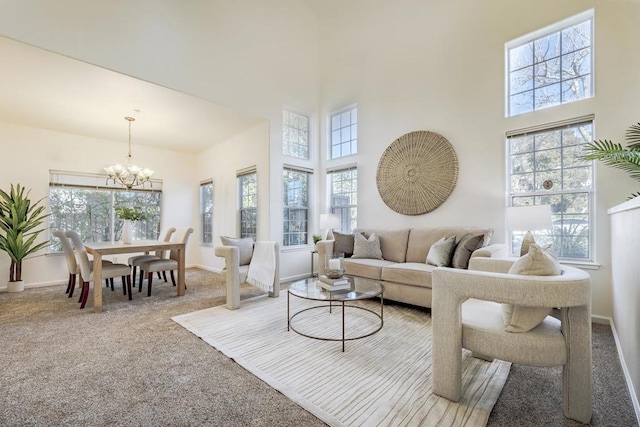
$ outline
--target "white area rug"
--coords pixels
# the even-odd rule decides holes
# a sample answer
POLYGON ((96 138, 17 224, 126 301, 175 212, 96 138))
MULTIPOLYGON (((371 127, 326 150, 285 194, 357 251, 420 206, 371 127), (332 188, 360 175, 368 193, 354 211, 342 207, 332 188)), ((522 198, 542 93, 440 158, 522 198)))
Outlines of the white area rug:
MULTIPOLYGON (((433 394, 431 388, 431 320, 428 314, 418 310, 392 305, 384 306, 384 327, 371 337, 346 342, 345 352, 341 352, 341 343, 311 339, 287 330, 287 291, 279 298, 260 297, 244 301, 237 311, 220 306, 171 318, 329 425, 340 426, 484 426, 508 376, 510 364, 502 361, 488 362, 472 358, 465 350, 463 366, 463 398, 457 404, 433 394)), ((291 322, 301 332, 336 337, 340 335, 342 310, 334 308, 332 315, 325 308, 306 311, 291 322)), ((347 337, 375 329, 376 317, 364 310, 346 309, 347 337)), ((310 306, 311 302, 291 297, 291 312, 310 306)), ((380 302, 367 301, 366 307, 379 312, 380 302)))

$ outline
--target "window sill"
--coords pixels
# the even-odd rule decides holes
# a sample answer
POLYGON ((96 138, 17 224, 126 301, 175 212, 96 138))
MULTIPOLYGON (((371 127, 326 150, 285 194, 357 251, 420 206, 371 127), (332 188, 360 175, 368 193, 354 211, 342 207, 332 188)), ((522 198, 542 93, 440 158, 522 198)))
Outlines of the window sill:
POLYGON ((578 268, 586 270, 598 270, 601 266, 601 264, 593 262, 583 261, 566 261, 560 260, 561 265, 567 265, 578 268))
POLYGON ((286 247, 282 246, 281 249, 281 253, 290 252, 299 252, 304 251, 306 252, 310 251, 315 250, 315 246, 313 245, 299 245, 295 246, 288 246, 286 247))

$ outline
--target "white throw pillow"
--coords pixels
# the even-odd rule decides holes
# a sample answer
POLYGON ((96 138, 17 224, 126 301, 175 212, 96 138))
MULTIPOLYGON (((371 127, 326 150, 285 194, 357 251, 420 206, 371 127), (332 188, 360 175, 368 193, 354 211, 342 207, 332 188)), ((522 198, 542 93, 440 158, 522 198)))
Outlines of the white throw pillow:
MULTIPOLYGON (((530 245, 529 252, 514 263, 508 273, 512 274, 546 276, 561 275, 561 267, 551 246, 542 248, 535 243, 530 245)), ((532 307, 507 304, 503 304, 502 307, 505 330, 511 332, 527 332, 539 325, 545 319, 547 315, 551 314, 552 308, 544 307, 532 307)))
POLYGON ((220 236, 220 240, 224 246, 237 246, 239 249, 239 266, 250 264, 253 252, 253 245, 254 243, 252 238, 233 238, 224 236, 220 236))
POLYGON ((448 238, 442 238, 431 246, 428 253, 426 260, 427 264, 435 265, 439 267, 446 266, 450 266, 451 258, 455 248, 456 236, 454 235, 448 238))
POLYGON ((380 244, 379 237, 374 233, 371 234, 368 239, 361 234, 357 232, 354 236, 354 246, 352 258, 383 259, 380 244))

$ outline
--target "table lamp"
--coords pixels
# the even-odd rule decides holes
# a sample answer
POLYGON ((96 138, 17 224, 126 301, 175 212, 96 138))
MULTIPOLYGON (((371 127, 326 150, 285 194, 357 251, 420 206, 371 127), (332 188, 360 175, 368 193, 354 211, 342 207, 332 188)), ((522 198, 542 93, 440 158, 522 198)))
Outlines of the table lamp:
POLYGON ((521 248, 520 257, 528 253, 530 244, 535 243, 531 230, 548 230, 552 229, 551 205, 525 205, 527 206, 507 207, 506 218, 507 229, 511 231, 527 231, 524 237, 521 248))
POLYGON ((325 240, 334 240, 333 229, 340 227, 340 217, 335 214, 321 214, 320 217, 320 225, 319 223, 321 229, 327 229, 325 240))

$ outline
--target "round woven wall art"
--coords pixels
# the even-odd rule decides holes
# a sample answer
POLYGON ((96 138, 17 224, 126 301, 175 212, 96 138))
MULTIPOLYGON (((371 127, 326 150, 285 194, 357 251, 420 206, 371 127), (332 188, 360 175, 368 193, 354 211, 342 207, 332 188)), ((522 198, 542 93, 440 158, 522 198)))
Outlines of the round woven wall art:
POLYGON ((385 204, 398 213, 409 215, 420 215, 434 210, 444 202, 454 189, 458 175, 458 164, 457 157, 453 148, 449 141, 440 134, 428 131, 413 131, 402 136, 389 145, 383 154, 378 164, 376 179, 378 191, 385 204))

